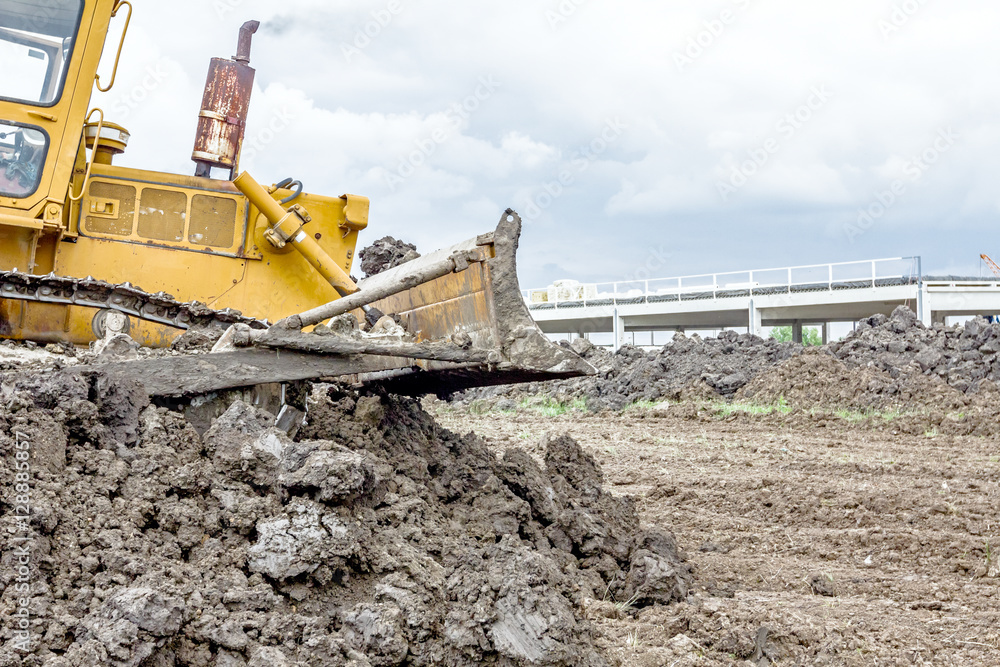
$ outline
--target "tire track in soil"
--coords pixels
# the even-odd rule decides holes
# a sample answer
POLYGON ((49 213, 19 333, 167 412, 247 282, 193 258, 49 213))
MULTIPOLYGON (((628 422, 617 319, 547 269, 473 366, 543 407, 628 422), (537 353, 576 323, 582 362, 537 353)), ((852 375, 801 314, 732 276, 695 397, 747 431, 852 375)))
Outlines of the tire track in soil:
POLYGON ((589 613, 599 628, 601 647, 623 667, 663 664, 761 664, 760 657, 779 658, 777 664, 886 665, 1000 665, 1000 581, 995 552, 1000 541, 999 445, 993 439, 955 436, 916 436, 861 427, 819 427, 809 422, 790 425, 778 417, 740 417, 732 421, 694 420, 641 411, 596 415, 579 413, 547 418, 527 413, 464 414, 438 405, 434 411, 441 424, 456 431, 475 431, 498 449, 517 445, 538 456, 537 442, 543 432, 569 433, 597 457, 613 492, 637 496, 641 520, 671 530, 695 567, 696 590, 686 603, 623 613, 608 602, 595 602, 589 613), (758 651, 754 639, 762 626, 770 630, 763 655, 747 663, 758 651), (833 597, 813 594, 814 579, 832 589, 833 597))

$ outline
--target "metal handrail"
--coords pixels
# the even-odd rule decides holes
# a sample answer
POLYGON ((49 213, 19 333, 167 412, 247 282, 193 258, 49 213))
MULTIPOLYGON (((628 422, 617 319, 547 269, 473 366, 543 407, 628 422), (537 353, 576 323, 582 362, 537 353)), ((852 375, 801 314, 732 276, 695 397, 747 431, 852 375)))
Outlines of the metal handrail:
POLYGON ((570 303, 587 305, 587 301, 610 301, 617 306, 620 300, 632 302, 637 298, 647 303, 650 297, 676 295, 681 301, 686 293, 696 292, 700 294, 711 291, 713 299, 719 299, 719 291, 747 290, 752 297, 755 292, 785 288, 790 292, 794 287, 809 285, 824 285, 832 292, 835 283, 869 281, 873 289, 879 280, 889 278, 904 278, 919 279, 919 269, 913 273, 914 262, 919 266, 920 257, 913 256, 821 264, 692 275, 679 277, 598 283, 582 283, 571 288, 580 291, 580 297, 548 301, 549 288, 523 290, 522 295, 529 305, 533 305, 532 294, 546 293, 546 302, 557 308, 560 303, 570 303), (870 266, 870 275, 853 278, 834 279, 834 270, 839 266, 870 266), (879 265, 890 263, 911 262, 911 272, 896 272, 879 275, 879 265), (794 273, 799 271, 826 269, 825 279, 794 280, 794 273), (777 272, 786 273, 786 280, 771 282, 755 282, 755 276, 777 272), (720 279, 729 276, 746 276, 746 281, 720 284, 720 279), (651 290, 650 283, 677 282, 675 286, 651 290), (703 281, 711 278, 711 284, 689 284, 693 281, 703 281), (633 286, 633 289, 620 290, 624 286, 633 286), (610 288, 610 291, 601 291, 601 287, 610 288), (588 292, 598 295, 588 297, 588 292), (642 290, 634 287, 642 284, 642 290))

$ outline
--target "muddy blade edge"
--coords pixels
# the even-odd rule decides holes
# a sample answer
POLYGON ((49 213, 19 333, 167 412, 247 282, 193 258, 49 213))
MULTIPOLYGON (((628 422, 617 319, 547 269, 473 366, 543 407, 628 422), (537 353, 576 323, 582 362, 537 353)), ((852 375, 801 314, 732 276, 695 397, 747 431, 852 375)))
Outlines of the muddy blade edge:
POLYGON ((466 250, 485 249, 487 260, 469 264, 468 268, 419 284, 373 304, 383 312, 398 315, 404 327, 421 343, 430 344, 464 341, 471 346, 470 356, 477 352, 488 352, 492 362, 447 361, 427 354, 424 358, 363 354, 317 354, 288 349, 245 349, 216 354, 203 354, 94 365, 89 370, 119 373, 141 382, 151 396, 188 396, 267 383, 326 379, 342 381, 401 395, 448 394, 472 387, 563 379, 594 374, 597 370, 573 352, 549 341, 534 322, 521 295, 516 273, 516 255, 522 222, 515 212, 507 210, 495 231, 435 252, 372 277, 359 285, 364 290, 399 282, 419 273, 422 267, 466 250))
POLYGON ((446 394, 474 387, 563 379, 595 374, 596 369, 572 351, 549 341, 533 320, 521 294, 517 277, 516 258, 521 230, 521 218, 508 208, 493 232, 439 251, 377 275, 361 283, 362 289, 384 281, 398 280, 411 271, 415 263, 431 262, 459 251, 487 245, 490 257, 486 262, 472 265, 465 271, 453 273, 374 304, 383 312, 399 314, 408 331, 416 333, 421 340, 446 340, 458 334, 469 335, 475 348, 497 351, 502 361, 498 364, 453 364, 430 361, 415 362, 395 372, 361 375, 358 379, 367 386, 379 386, 389 392, 403 395, 446 394))

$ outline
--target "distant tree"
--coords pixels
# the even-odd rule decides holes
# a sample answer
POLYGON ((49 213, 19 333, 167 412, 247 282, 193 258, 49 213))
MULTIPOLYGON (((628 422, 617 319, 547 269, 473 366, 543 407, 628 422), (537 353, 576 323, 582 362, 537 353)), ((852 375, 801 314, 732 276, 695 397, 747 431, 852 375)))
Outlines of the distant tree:
MULTIPOLYGON (((803 346, 818 346, 822 345, 822 337, 819 329, 815 328, 803 328, 803 346)), ((793 338, 793 328, 790 326, 776 327, 771 329, 770 337, 775 339, 780 342, 790 342, 793 338)))
POLYGON ((780 342, 790 342, 792 339, 792 326, 784 326, 782 327, 775 327, 771 329, 770 337, 780 342))

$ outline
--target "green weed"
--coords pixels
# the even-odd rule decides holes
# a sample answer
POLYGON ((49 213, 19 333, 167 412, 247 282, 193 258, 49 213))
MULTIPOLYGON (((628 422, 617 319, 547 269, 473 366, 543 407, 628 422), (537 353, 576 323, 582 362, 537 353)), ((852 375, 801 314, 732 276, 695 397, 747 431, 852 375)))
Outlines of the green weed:
POLYGON ((851 424, 857 424, 863 422, 879 419, 886 422, 895 420, 905 415, 905 413, 899 410, 891 410, 881 411, 872 409, 862 410, 850 410, 842 409, 834 412, 835 415, 851 424))
POLYGON ((523 399, 519 405, 520 409, 533 412, 539 415, 547 417, 556 417, 561 416, 571 411, 586 411, 586 401, 582 398, 574 399, 568 402, 561 402, 551 397, 543 396, 535 396, 523 399))
POLYGON ((711 408, 715 413, 717 417, 725 418, 737 413, 757 415, 769 415, 774 413, 783 414, 789 414, 793 409, 788 405, 787 400, 781 396, 776 404, 760 404, 747 402, 717 403, 711 404, 711 408))
POLYGON ((615 608, 621 612, 625 612, 632 608, 638 600, 640 595, 638 591, 630 598, 626 601, 620 602, 615 602, 615 608))
POLYGON ((664 402, 662 401, 658 402, 646 400, 639 400, 625 407, 623 411, 649 411, 659 408, 664 402))
POLYGON ((479 416, 492 412, 489 404, 481 400, 474 400, 468 406, 467 410, 470 415, 479 416))

